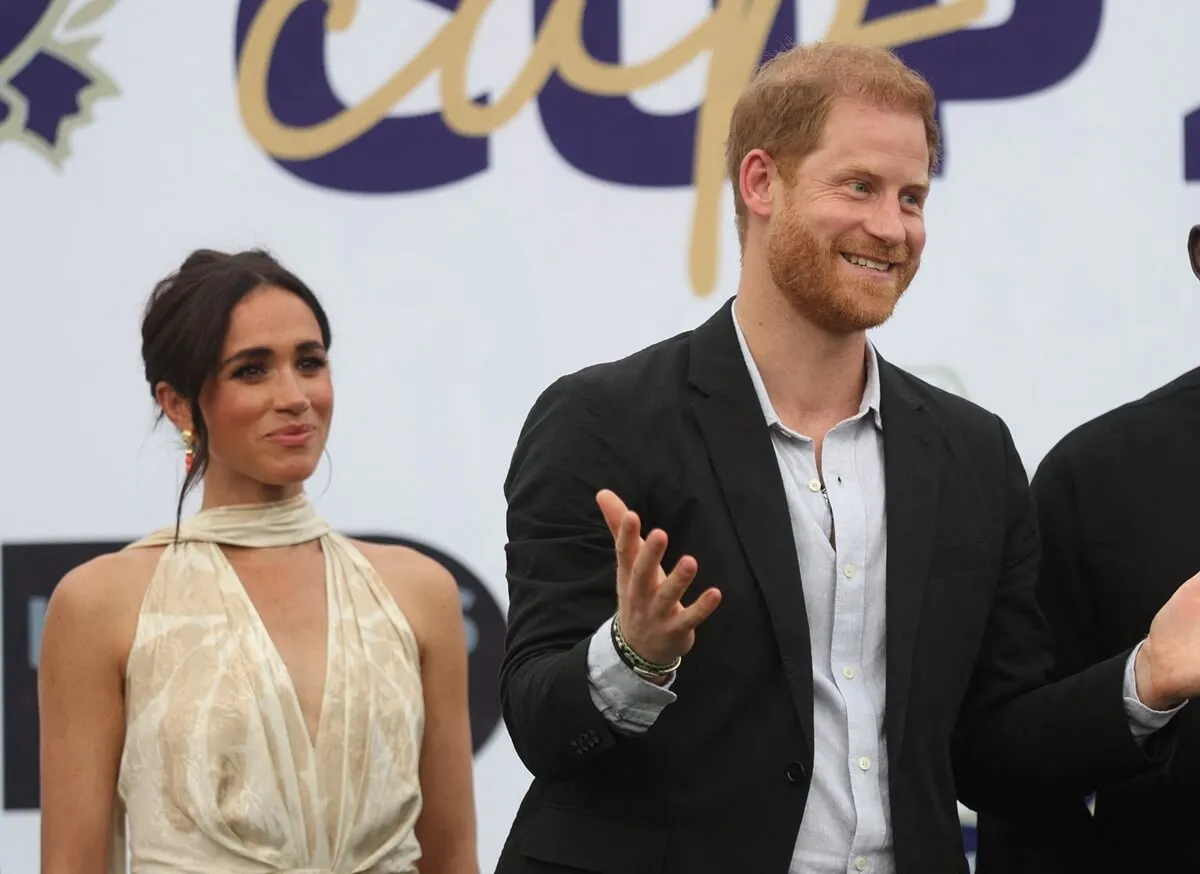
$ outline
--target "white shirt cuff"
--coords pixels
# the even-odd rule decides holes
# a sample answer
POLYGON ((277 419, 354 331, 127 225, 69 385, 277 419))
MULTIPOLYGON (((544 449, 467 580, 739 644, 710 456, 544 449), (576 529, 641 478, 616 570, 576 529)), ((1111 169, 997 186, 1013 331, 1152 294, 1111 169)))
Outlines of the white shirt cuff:
POLYGON ((608 619, 593 636, 588 647, 588 679, 592 701, 605 718, 616 727, 633 732, 643 732, 652 725, 665 707, 678 698, 670 689, 676 676, 673 672, 661 686, 639 677, 620 658, 612 642, 611 635, 612 620, 608 619))
POLYGON ((1141 641, 1134 649, 1127 660, 1123 686, 1123 696, 1125 712, 1136 740, 1141 741, 1146 737, 1167 725, 1171 718, 1183 708, 1187 701, 1168 711, 1157 711, 1146 706, 1137 695, 1136 672, 1136 658, 1145 641, 1141 641))

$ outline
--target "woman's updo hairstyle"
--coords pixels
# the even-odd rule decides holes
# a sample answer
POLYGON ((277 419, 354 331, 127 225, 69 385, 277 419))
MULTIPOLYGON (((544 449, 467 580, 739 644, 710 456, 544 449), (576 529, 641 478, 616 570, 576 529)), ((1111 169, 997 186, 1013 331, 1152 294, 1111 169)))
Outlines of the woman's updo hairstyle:
POLYGON ((198 401, 205 382, 216 373, 233 309, 244 297, 261 287, 277 287, 295 294, 308 305, 317 320, 326 350, 332 345, 328 318, 312 290, 265 251, 255 249, 232 254, 202 248, 191 253, 177 270, 156 284, 145 309, 142 325, 142 353, 145 375, 151 394, 156 398, 156 387, 163 381, 189 402, 193 425, 193 461, 180 490, 177 511, 177 525, 186 495, 202 477, 208 462, 208 431, 198 401))

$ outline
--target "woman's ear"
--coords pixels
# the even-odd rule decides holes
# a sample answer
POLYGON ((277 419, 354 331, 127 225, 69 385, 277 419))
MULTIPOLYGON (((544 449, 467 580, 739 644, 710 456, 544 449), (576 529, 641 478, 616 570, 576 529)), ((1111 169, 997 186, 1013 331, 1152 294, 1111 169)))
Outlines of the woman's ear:
POLYGON ((192 418, 191 406, 188 400, 180 395, 176 390, 164 381, 157 384, 155 390, 155 396, 164 414, 175 426, 180 431, 194 430, 194 424, 192 418))

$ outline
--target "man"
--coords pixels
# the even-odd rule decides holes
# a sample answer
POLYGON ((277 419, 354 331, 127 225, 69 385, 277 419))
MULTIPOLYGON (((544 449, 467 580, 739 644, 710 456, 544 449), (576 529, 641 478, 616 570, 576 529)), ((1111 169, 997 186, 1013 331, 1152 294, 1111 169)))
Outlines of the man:
MULTIPOLYGON (((1043 537, 1043 553, 1037 596, 1052 632, 1056 675, 1070 677, 1138 642, 1153 615, 1171 598, 1184 575, 1200 564, 1200 508, 1191 500, 1200 490, 1200 371, 1198 367, 1138 400, 1108 412, 1072 431, 1046 455, 1031 485, 1043 537)), ((977 874, 1046 874, 1074 870, 1108 874, 1200 870, 1200 846, 1194 837, 1200 812, 1200 713, 1190 707, 1178 717, 1177 748, 1168 771, 1122 784, 1101 787, 1095 796, 1093 817, 1082 799, 1045 800, 1016 815, 979 817, 977 874)), ((1188 244, 1190 266, 1200 280, 1200 227, 1191 228, 1188 244)))
POLYGON ((518 440, 507 482, 509 626, 500 680, 505 719, 516 750, 535 777, 501 855, 498 874, 574 871, 669 874, 823 872, 965 873, 955 793, 977 809, 1014 807, 1040 791, 1085 794, 1093 785, 1144 773, 1168 753, 1170 730, 1153 733, 1199 685, 1200 649, 1189 624, 1200 615, 1200 577, 1184 586, 1135 655, 1125 652, 1056 687, 1041 688, 1050 662, 1033 596, 1039 546, 1026 476, 1003 421, 886 363, 867 342, 864 331, 885 321, 915 273, 925 241, 922 214, 937 146, 933 95, 924 81, 883 49, 817 44, 783 52, 754 76, 733 112, 726 151, 743 249, 738 295, 702 326, 615 363, 596 366, 557 381, 538 398, 518 440))

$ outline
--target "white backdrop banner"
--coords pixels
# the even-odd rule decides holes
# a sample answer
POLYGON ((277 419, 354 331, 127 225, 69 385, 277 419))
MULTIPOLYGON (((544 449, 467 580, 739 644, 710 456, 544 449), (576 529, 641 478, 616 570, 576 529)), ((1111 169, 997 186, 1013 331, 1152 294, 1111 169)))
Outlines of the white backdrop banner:
POLYGON ((739 259, 721 151, 729 110, 755 59, 782 46, 824 38, 892 45, 936 86, 947 151, 926 211, 929 237, 923 268, 892 321, 874 333, 884 356, 1005 416, 1030 470, 1067 429, 1196 365, 1197 287, 1184 258, 1186 230, 1200 218, 1200 4, 1086 0, 429 0, 3 0, 0 6, 0 311, 8 360, 0 444, 0 571, 3 575, 3 732, 0 872, 38 870, 36 656, 46 595, 67 568, 172 520, 183 455, 169 434, 152 430, 152 399, 141 375, 139 317, 150 287, 195 247, 268 247, 317 290, 330 312, 338 406, 329 453, 309 492, 340 531, 411 543, 443 559, 459 578, 468 630, 482 866, 491 871, 528 778, 500 722, 496 683, 505 612, 503 479, 520 424, 538 392, 561 373, 624 354, 701 322, 734 292, 739 259))

